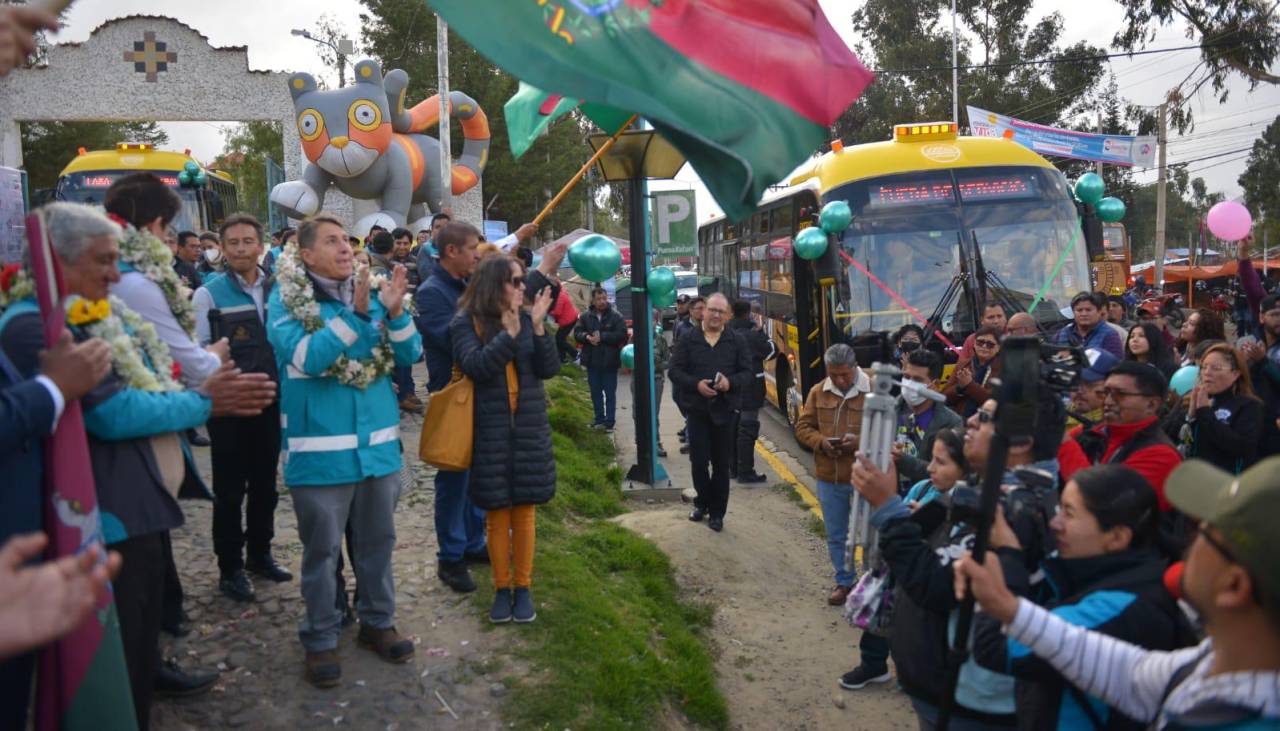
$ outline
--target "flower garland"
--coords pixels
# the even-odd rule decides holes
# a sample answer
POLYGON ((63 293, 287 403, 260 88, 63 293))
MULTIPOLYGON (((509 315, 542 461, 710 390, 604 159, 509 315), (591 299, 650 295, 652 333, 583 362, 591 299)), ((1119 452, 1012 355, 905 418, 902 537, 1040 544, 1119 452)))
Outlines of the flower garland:
POLYGON ((121 260, 127 263, 160 288, 174 317, 180 327, 195 339, 196 327, 195 311, 191 301, 192 292, 182 281, 173 266, 173 255, 165 243, 147 231, 138 229, 123 222, 124 233, 119 243, 121 260))
POLYGON ((37 294, 34 280, 29 272, 19 264, 9 264, 0 271, 0 310, 6 308, 12 304, 21 300, 34 298, 37 294))
POLYGON ((176 363, 171 358, 168 346, 160 339, 153 326, 127 307, 121 300, 114 296, 95 302, 89 302, 74 294, 66 300, 65 307, 70 317, 91 336, 102 338, 111 346, 113 370, 129 387, 152 392, 179 391, 184 387, 177 381, 180 372, 176 363))
MULTIPOLYGON (((289 243, 276 261, 276 283, 283 305, 290 316, 302 323, 305 333, 313 333, 326 327, 315 297, 314 286, 301 260, 296 244, 289 243)), ((353 359, 343 354, 325 371, 325 375, 336 378, 342 384, 363 389, 379 378, 391 374, 396 366, 387 328, 383 327, 379 343, 372 348, 370 359, 353 359)), ((386 277, 376 276, 370 279, 371 295, 387 283, 386 277)), ((412 298, 406 294, 404 306, 411 313, 412 298)))

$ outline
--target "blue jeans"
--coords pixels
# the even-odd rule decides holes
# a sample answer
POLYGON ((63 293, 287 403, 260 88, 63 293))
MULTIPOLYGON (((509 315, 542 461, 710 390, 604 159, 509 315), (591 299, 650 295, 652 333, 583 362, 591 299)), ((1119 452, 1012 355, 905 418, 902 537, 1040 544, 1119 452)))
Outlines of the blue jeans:
POLYGON ((594 413, 594 424, 601 424, 612 428, 615 424, 616 391, 618 378, 618 369, 588 367, 587 372, 594 413))
POLYGON ((397 397, 400 401, 410 396, 415 395, 415 384, 412 375, 412 366, 396 366, 392 376, 398 392, 397 397))
POLYGON ((849 484, 832 483, 821 480, 817 481, 819 503, 823 514, 829 557, 835 573, 836 585, 850 587, 855 583, 855 572, 845 567, 846 542, 848 533, 851 508, 850 501, 853 487, 849 484))
POLYGON ((437 472, 435 479, 434 517, 438 546, 437 559, 443 562, 462 562, 465 553, 480 553, 486 550, 484 512, 472 504, 467 492, 469 472, 441 471, 437 472))

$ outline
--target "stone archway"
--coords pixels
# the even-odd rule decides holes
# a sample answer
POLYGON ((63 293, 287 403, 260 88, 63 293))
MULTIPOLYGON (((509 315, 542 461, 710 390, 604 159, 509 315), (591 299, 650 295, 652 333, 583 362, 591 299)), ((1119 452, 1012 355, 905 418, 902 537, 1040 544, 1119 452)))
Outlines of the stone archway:
MULTIPOLYGON (((47 67, 16 70, 0 81, 0 166, 22 168, 20 123, 40 121, 276 121, 282 123, 285 178, 292 180, 300 178, 305 164, 285 72, 249 70, 246 47, 215 48, 200 32, 174 19, 161 16, 134 15, 107 21, 95 29, 84 42, 55 45, 49 49, 47 67)), ((377 209, 370 201, 353 201, 336 190, 329 190, 324 207, 350 223, 363 214, 377 209)), ((455 213, 460 219, 481 222, 479 186, 455 202, 455 213)))

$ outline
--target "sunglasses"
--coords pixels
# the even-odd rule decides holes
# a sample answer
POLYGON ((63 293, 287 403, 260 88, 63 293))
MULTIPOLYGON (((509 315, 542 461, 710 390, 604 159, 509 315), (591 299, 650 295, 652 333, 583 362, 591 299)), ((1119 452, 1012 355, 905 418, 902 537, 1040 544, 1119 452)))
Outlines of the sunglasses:
POLYGON ((520 287, 524 286, 526 281, 524 276, 514 276, 506 281, 514 287, 520 287))
POLYGON ((979 424, 993 423, 996 417, 994 413, 984 410, 978 410, 975 414, 979 424))
POLYGON ((988 340, 975 340, 975 347, 990 348, 994 348, 999 344, 994 341, 988 340))

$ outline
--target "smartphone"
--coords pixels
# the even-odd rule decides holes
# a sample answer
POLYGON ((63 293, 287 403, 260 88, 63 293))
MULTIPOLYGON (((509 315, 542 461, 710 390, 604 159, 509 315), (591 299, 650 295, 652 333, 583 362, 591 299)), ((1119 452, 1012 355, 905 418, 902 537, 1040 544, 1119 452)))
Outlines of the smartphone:
POLYGON ((828 437, 825 441, 834 446, 838 446, 843 442, 842 438, 838 437, 828 437))

